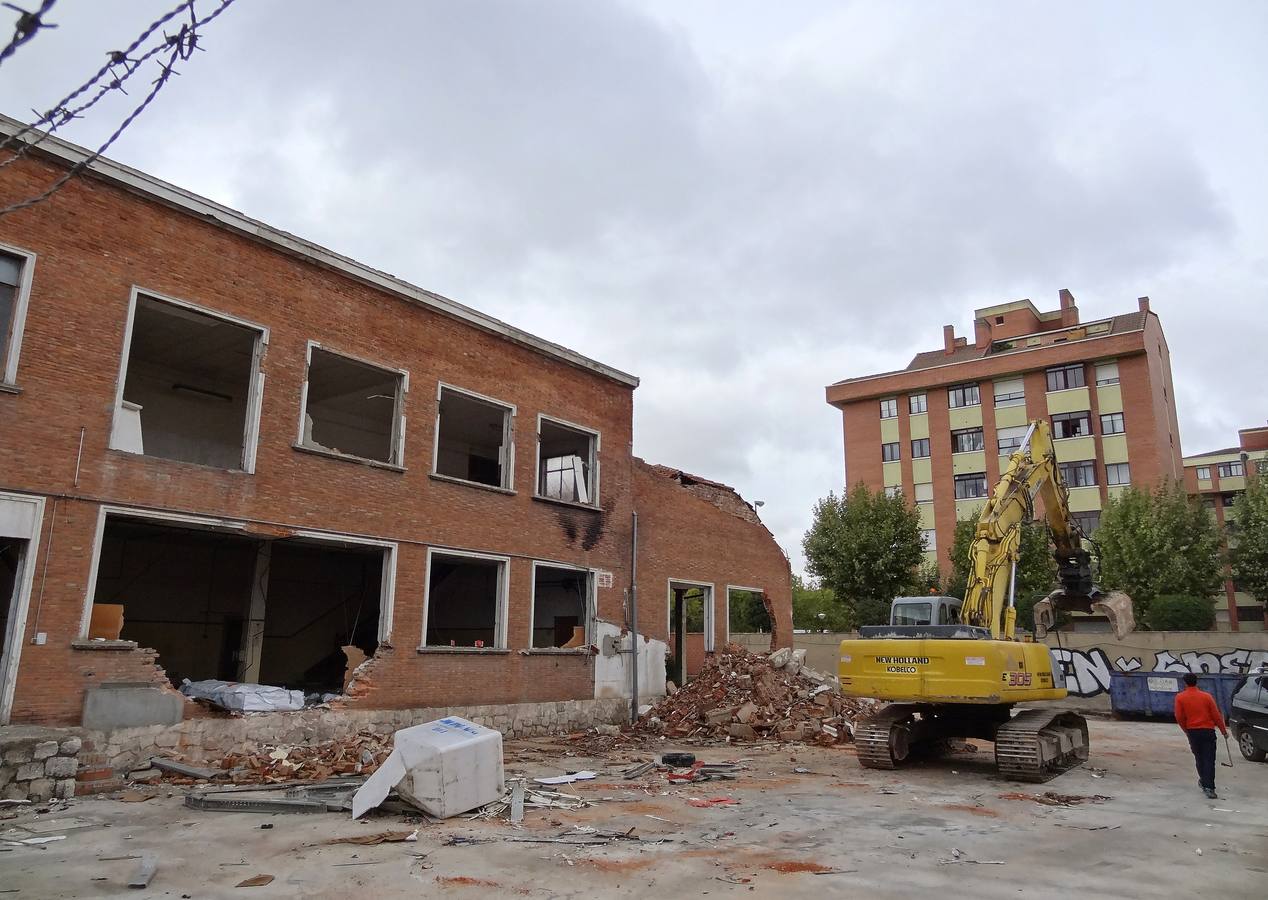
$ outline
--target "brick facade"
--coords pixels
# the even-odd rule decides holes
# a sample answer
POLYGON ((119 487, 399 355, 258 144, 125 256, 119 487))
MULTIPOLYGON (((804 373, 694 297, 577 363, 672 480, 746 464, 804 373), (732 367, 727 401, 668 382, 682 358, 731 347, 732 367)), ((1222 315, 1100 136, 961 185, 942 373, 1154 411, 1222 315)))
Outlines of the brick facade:
MULTIPOLYGON (((596 588, 598 618, 624 624, 638 467, 632 455, 633 378, 239 216, 104 160, 49 201, 0 220, 0 243, 36 256, 17 378, 0 396, 0 491, 47 497, 40 543, 28 560, 37 571, 24 629, 10 649, 21 649, 11 722, 76 724, 88 685, 119 681, 167 683, 153 652, 80 647, 102 505, 151 514, 198 517, 248 535, 283 537, 300 532, 378 540, 396 545, 391 634, 341 703, 366 708, 398 709, 593 699, 595 658, 588 652, 528 651, 534 559, 611 574, 611 585, 596 588), (259 370, 264 374, 257 457, 253 474, 109 449, 130 298, 135 288, 186 302, 268 328, 259 370), (303 452, 295 447, 308 341, 408 373, 403 460, 398 468, 303 452), (428 548, 489 553, 509 558, 505 650, 464 651, 421 650, 428 548), (441 382, 514 404, 514 492, 453 483, 431 475, 437 416, 437 385, 441 382), (599 432, 599 500, 593 508, 536 498, 536 419, 543 413, 599 432)), ((644 486, 653 559, 646 574, 649 597, 655 566, 706 573, 720 582, 768 584, 781 623, 791 623, 787 565, 761 523, 719 529, 707 539, 675 542, 656 538, 656 521, 687 529, 691 516, 654 508, 662 498, 674 509, 690 501, 644 486), (777 557, 781 564, 763 575, 761 566, 777 557)), ((31 194, 56 177, 78 148, 51 141, 55 159, 36 154, 3 170, 0 186, 3 202, 31 194)))

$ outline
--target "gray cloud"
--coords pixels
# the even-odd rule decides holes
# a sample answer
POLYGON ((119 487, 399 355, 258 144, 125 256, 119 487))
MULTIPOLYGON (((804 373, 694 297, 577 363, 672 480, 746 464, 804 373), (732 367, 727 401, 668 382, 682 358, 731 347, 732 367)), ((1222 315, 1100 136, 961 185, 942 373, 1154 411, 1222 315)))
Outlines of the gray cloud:
MULTIPOLYGON (((1209 22, 1184 4, 935 7, 925 4, 807 5, 791 15, 767 4, 553 2, 381 3, 367 20, 332 2, 239 4, 219 20, 202 53, 119 145, 115 157, 639 374, 635 450, 645 457, 731 482, 754 499, 795 562, 812 501, 843 482, 839 417, 822 402, 825 383, 904 365, 913 352, 938 345, 943 321, 968 329, 971 308, 1026 296, 1047 307, 1069 286, 1089 317, 1128 310, 1138 294, 1151 294, 1171 340, 1185 447, 1224 446, 1266 414, 1258 392, 1227 389, 1262 377, 1252 351, 1268 338, 1263 318, 1265 190, 1255 149, 1267 137, 1258 90, 1268 72, 1250 35, 1263 33, 1264 13, 1257 5, 1230 6, 1209 22)), ((11 114, 49 102, 47 91, 144 18, 142 3, 66 3, 62 28, 28 47, 6 68, 0 103, 11 114)), ((71 138, 92 143, 107 123, 78 122, 71 138)))

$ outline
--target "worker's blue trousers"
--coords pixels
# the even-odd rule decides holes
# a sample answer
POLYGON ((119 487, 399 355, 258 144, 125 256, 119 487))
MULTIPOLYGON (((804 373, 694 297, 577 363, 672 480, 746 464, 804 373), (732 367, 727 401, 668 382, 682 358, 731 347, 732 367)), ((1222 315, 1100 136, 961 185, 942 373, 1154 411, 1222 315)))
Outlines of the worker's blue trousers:
POLYGON ((1195 760, 1201 786, 1206 789, 1215 790, 1216 746, 1215 729, 1187 729, 1186 732, 1195 760))

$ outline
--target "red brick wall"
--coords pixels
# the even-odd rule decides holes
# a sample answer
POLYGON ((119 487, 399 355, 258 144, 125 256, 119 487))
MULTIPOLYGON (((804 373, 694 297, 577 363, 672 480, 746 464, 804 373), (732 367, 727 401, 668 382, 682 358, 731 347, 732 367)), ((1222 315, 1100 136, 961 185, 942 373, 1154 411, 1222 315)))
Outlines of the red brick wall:
POLYGON ((668 641, 669 579, 714 584, 714 647, 720 650, 727 636, 726 585, 761 589, 773 611, 772 647, 792 645, 791 573, 789 563, 766 527, 745 520, 697 497, 674 481, 637 460, 634 469, 634 495, 639 514, 638 579, 639 631, 652 637, 668 641))
MULTIPOLYGON (((400 541, 392 651, 383 651, 359 697, 349 703, 396 707, 592 697, 592 663, 588 658, 520 655, 528 634, 530 559, 545 559, 613 571, 614 587, 599 590, 600 616, 619 622, 628 578, 632 420, 632 388, 383 292, 103 182, 81 177, 52 200, 0 220, 0 241, 38 253, 17 381, 21 394, 0 394, 0 487, 61 498, 46 582, 36 581, 45 646, 32 646, 37 598, 33 595, 13 713, 14 722, 78 722, 84 686, 105 681, 154 679, 152 659, 141 653, 72 650, 86 600, 98 504, 105 502, 400 541), (257 467, 253 475, 107 450, 130 291, 134 285, 259 323, 270 328, 257 467), (293 450, 307 340, 410 372, 404 473, 315 456, 293 450), (511 654, 419 655, 426 551, 429 544, 511 555, 509 627, 511 654), (517 404, 515 496, 432 480, 429 474, 439 380, 517 404), (601 510, 593 511, 533 500, 536 416, 542 411, 601 431, 601 510), (73 483, 81 429, 84 435, 78 485, 73 483)), ((41 162, 29 160, 7 167, 0 178, 0 199, 28 195, 57 174, 41 162)), ((34 564, 43 572, 51 517, 34 564)))

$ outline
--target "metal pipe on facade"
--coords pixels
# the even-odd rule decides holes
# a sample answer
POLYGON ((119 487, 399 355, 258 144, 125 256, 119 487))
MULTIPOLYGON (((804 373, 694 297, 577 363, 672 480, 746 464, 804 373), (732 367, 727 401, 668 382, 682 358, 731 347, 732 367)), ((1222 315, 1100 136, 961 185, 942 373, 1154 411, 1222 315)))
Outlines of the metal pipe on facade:
POLYGON ((631 578, 630 601, 631 659, 632 681, 632 696, 630 716, 631 725, 637 721, 639 705, 639 643, 637 609, 637 553, 638 531, 637 512, 632 512, 631 578))

